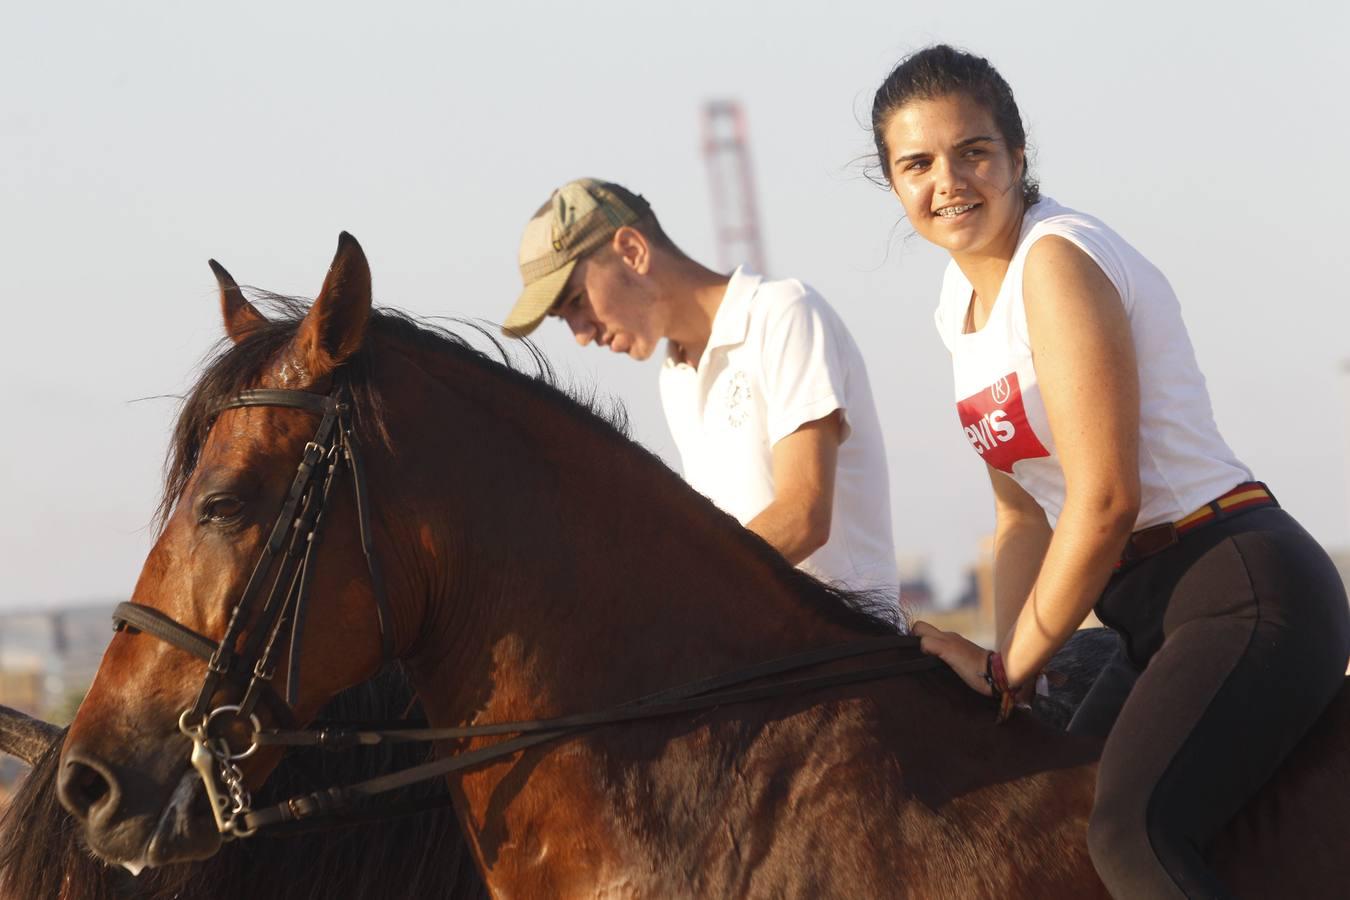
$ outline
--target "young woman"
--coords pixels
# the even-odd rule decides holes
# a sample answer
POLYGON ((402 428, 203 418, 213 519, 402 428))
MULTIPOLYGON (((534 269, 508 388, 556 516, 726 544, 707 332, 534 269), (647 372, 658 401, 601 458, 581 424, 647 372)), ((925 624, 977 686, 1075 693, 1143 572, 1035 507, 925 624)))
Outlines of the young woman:
POLYGON ((935 321, 953 357, 958 411, 967 437, 988 468, 996 503, 995 577, 996 653, 921 622, 913 630, 974 689, 1001 699, 1004 714, 1093 608, 1122 638, 1121 651, 1090 693, 1070 729, 1107 736, 1088 838, 1093 861, 1114 897, 1225 896, 1203 856, 1210 839, 1270 775, 1340 687, 1350 651, 1350 616, 1343 586, 1329 558, 1232 452, 1220 436, 1172 288, 1157 269, 1102 222, 1043 197, 1027 169, 1025 132, 1011 89, 985 59, 937 45, 908 57, 890 74, 874 96, 872 127, 883 171, 916 232, 951 253, 935 321))

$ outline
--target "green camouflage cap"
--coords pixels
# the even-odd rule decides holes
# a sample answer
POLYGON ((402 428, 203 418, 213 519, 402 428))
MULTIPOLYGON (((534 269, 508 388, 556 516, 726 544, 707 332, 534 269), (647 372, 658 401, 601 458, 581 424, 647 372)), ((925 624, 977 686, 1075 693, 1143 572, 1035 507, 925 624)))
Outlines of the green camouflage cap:
POLYGON ((524 288, 501 328, 508 337, 524 337, 536 328, 557 300, 579 258, 606 243, 618 228, 634 223, 650 212, 650 206, 643 198, 616 184, 585 177, 568 183, 554 191, 549 201, 527 224, 520 245, 519 262, 524 288))

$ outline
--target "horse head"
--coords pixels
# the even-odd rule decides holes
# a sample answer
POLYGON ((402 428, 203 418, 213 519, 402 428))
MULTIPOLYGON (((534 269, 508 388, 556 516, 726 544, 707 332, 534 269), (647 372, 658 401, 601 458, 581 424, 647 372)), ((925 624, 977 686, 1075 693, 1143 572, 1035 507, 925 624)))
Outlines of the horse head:
POLYGON ((308 721, 338 690, 369 678, 396 637, 377 611, 375 576, 368 569, 357 522, 357 502, 340 472, 323 511, 323 538, 308 557, 292 530, 278 538, 287 509, 300 521, 323 489, 322 478, 297 504, 287 508, 302 458, 319 468, 336 464, 336 453, 314 460, 316 426, 330 419, 336 448, 350 424, 342 415, 324 416, 321 406, 335 411, 344 366, 362 346, 371 309, 370 269, 358 243, 344 232, 320 293, 301 321, 279 328, 248 301, 225 269, 212 261, 234 362, 209 373, 186 400, 173 453, 162 528, 133 591, 129 625, 114 636, 64 744, 59 775, 60 802, 83 824, 88 844, 100 857, 135 868, 209 856, 218 849, 222 836, 198 771, 189 768, 189 749, 208 744, 234 765, 239 788, 259 786, 279 760, 279 749, 266 747, 239 759, 256 725, 308 721), (317 609, 309 616, 285 591, 296 580, 304 581, 317 609), (293 642, 306 648, 300 673, 288 671, 292 657, 275 649, 293 642), (281 403, 230 402, 259 391, 281 397, 281 403), (163 623, 179 640, 155 639, 155 622, 163 623), (270 685, 289 683, 287 704, 270 685), (217 717, 209 713, 243 704, 247 709, 217 717), (216 650, 193 653, 196 642, 216 650))

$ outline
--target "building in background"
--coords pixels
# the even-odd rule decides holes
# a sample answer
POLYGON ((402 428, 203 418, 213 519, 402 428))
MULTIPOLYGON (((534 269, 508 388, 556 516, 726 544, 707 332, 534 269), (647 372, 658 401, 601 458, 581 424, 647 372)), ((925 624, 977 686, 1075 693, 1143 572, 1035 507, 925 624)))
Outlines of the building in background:
POLYGON ((104 650, 112 635, 111 612, 116 603, 110 602, 55 610, 0 614, 0 703, 51 721, 66 721, 94 677, 104 650))
MULTIPOLYGON (((104 650, 112 635, 111 614, 115 602, 44 611, 0 613, 0 703, 31 715, 61 724, 69 722, 96 673, 104 650)), ((0 802, 27 767, 17 759, 0 753, 0 802)))
POLYGON ((985 538, 977 545, 975 563, 967 570, 966 583, 959 594, 945 602, 935 596, 928 575, 927 558, 922 554, 897 553, 897 563, 901 580, 901 603, 910 621, 923 620, 943 630, 955 631, 978 643, 988 646, 992 640, 993 625, 992 606, 992 538, 985 538))

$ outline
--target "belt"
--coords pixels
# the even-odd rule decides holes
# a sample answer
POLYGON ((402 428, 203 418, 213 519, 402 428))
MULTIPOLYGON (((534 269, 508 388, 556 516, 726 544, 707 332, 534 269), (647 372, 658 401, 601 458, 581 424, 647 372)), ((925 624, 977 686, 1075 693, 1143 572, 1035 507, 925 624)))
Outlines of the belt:
POLYGON ((1161 552, 1179 543, 1182 536, 1212 523, 1250 509, 1280 505, 1263 482, 1246 482, 1239 485, 1177 521, 1164 523, 1139 530, 1131 534, 1115 567, 1117 571, 1132 563, 1161 552))

